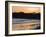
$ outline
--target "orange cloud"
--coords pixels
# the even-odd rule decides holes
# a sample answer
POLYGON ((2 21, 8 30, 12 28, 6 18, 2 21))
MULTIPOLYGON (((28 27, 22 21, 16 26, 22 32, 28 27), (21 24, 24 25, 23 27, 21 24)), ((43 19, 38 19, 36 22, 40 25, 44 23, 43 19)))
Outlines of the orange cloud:
POLYGON ((12 12, 20 12, 29 13, 36 12, 36 13, 40 12, 40 7, 26 7, 22 6, 24 7, 20 6, 13 6, 12 8, 12 12))

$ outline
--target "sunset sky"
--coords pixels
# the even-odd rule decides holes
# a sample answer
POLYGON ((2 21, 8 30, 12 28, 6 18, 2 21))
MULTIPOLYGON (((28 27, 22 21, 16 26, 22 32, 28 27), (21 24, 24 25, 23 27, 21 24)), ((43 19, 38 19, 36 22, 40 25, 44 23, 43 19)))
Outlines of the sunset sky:
POLYGON ((40 7, 30 7, 18 6, 12 6, 12 12, 20 12, 29 13, 36 12, 36 13, 40 12, 40 7))

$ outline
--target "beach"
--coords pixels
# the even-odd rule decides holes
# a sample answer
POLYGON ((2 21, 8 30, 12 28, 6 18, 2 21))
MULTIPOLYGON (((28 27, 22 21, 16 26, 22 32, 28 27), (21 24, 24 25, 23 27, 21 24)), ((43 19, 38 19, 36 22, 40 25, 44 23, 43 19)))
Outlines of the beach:
POLYGON ((12 20, 12 30, 29 30, 36 29, 40 29, 40 20, 38 19, 25 19, 15 18, 13 19, 12 20))

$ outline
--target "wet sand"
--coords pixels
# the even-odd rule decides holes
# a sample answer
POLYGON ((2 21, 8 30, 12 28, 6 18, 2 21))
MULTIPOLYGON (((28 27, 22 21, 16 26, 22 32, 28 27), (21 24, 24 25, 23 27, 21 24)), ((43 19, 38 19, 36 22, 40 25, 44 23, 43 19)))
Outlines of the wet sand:
MULTIPOLYGON (((22 19, 21 18, 21 22, 20 19, 13 19, 12 23, 13 21, 12 25, 12 29, 13 31, 16 30, 28 30, 37 29, 37 27, 41 27, 40 26, 40 20, 30 20, 24 19, 26 20, 22 19), (18 22, 18 20, 19 20, 19 21, 18 22)), ((40 28, 38 28, 38 29, 39 29, 40 28)))

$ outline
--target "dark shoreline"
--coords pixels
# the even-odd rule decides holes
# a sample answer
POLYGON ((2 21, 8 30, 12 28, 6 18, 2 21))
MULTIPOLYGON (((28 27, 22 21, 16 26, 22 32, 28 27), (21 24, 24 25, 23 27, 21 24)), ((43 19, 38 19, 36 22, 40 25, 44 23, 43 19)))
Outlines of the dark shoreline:
POLYGON ((40 19, 40 13, 35 14, 37 13, 18 13, 14 12, 16 13, 12 13, 12 18, 17 18, 28 19, 40 19))

